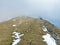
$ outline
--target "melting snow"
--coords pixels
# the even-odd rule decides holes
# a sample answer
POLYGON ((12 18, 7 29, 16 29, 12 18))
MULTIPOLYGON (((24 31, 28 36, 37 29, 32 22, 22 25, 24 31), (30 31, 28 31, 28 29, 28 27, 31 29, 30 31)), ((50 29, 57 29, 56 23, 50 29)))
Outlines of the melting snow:
POLYGON ((15 38, 12 43, 12 45, 18 45, 16 44, 20 42, 19 41, 21 40, 21 38, 24 34, 19 35, 21 34, 17 32, 13 32, 13 34, 12 32, 13 36, 11 36, 15 38))
POLYGON ((54 37, 53 39, 50 34, 45 34, 47 35, 43 35, 44 40, 42 41, 44 41, 48 44, 46 45, 57 45, 55 39, 54 41, 54 37))
POLYGON ((17 25, 12 25, 14 27, 17 25))
POLYGON ((44 25, 42 29, 44 30, 42 31, 47 31, 47 29, 44 25))

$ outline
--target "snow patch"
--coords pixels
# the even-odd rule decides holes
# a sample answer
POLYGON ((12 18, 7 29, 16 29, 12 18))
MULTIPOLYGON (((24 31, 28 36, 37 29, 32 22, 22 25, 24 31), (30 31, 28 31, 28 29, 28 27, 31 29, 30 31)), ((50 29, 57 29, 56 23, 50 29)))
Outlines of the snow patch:
POLYGON ((48 45, 57 45, 55 39, 54 41, 54 37, 53 39, 50 34, 47 34, 42 36, 44 38, 43 42, 44 40, 47 44, 48 45))
POLYGON ((44 30, 42 31, 47 31, 47 29, 44 25, 42 29, 44 30))
POLYGON ((13 32, 13 34, 12 32, 13 36, 11 36, 15 38, 12 43, 12 45, 17 45, 17 42, 18 44, 21 40, 21 37, 25 34, 21 34, 17 32, 13 32))
POLYGON ((12 25, 14 27, 17 25, 14 25, 16 24, 12 25))

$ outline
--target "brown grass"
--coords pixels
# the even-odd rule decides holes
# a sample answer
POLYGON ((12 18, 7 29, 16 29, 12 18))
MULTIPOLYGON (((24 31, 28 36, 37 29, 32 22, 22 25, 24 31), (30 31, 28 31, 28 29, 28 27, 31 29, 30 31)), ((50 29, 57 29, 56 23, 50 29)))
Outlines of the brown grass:
POLYGON ((24 34, 24 36, 22 38, 21 42, 17 44, 20 45, 48 45, 44 42, 43 41, 42 35, 46 34, 48 32, 44 32, 42 29, 42 24, 49 26, 50 28, 57 32, 60 37, 60 30, 58 28, 51 24, 47 21, 39 19, 32 18, 28 17, 29 18, 15 18, 8 21, 7 21, 0 23, 0 45, 11 45, 11 43, 13 39, 11 36, 12 36, 12 32, 14 31, 17 31, 24 34), (16 29, 17 27, 17 30, 15 30, 15 28, 11 25, 16 24, 17 25, 16 29), (22 24, 19 24, 19 22, 22 22, 22 24), (15 21, 12 20, 16 19, 15 20, 15 21), (30 41, 31 39, 31 43, 30 41), (27 23, 27 24, 26 25, 26 23, 27 23), (27 31, 28 31, 28 32, 27 33, 27 31))

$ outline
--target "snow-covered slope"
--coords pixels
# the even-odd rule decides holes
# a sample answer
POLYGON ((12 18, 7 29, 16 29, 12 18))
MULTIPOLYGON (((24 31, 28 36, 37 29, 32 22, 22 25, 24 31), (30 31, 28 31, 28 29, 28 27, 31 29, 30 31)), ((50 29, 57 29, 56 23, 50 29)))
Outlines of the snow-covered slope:
POLYGON ((51 38, 51 35, 47 33, 46 35, 43 35, 44 40, 42 41, 44 41, 48 44, 46 45, 57 45, 55 40, 52 36, 51 38))
POLYGON ((12 45, 17 45, 21 40, 21 36, 25 35, 23 34, 20 35, 20 33, 16 32, 11 33, 14 35, 12 37, 16 38, 14 39, 13 40, 12 45))

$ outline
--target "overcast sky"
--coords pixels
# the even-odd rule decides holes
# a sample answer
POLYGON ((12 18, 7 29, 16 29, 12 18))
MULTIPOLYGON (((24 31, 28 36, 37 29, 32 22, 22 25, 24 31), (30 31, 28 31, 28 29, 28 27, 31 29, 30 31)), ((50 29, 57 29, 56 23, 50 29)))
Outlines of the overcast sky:
POLYGON ((10 18, 14 18, 13 17, 25 15, 35 17, 41 17, 45 18, 50 21, 57 25, 58 27, 60 23, 60 0, 0 0, 0 21, 6 20, 10 18))

